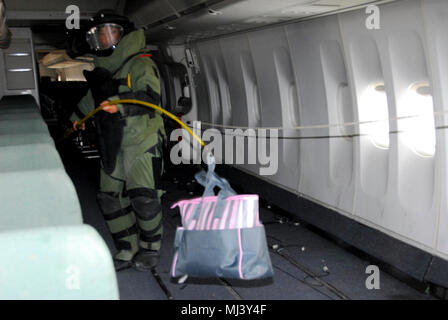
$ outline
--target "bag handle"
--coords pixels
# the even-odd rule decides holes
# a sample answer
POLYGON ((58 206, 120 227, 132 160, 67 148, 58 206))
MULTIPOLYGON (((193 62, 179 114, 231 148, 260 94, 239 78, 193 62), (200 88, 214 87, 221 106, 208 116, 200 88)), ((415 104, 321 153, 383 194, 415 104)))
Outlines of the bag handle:
POLYGON ((207 158, 208 170, 206 173, 203 169, 201 172, 195 174, 196 181, 206 188, 205 189, 203 194, 199 205, 191 215, 197 219, 198 219, 203 208, 204 204, 204 198, 210 196, 215 196, 214 189, 217 185, 221 189, 218 194, 218 198, 217 200, 216 207, 224 207, 226 203, 226 198, 237 194, 231 187, 228 181, 224 178, 220 177, 214 172, 215 166, 215 160, 213 155, 209 153, 207 158))
POLYGON ((202 197, 214 196, 214 189, 216 186, 221 189, 218 195, 220 198, 224 198, 238 194, 231 188, 229 183, 226 179, 219 176, 214 172, 215 166, 215 158, 210 152, 207 156, 208 168, 207 174, 205 170, 195 174, 195 178, 198 182, 200 184, 205 187, 205 189, 202 197))

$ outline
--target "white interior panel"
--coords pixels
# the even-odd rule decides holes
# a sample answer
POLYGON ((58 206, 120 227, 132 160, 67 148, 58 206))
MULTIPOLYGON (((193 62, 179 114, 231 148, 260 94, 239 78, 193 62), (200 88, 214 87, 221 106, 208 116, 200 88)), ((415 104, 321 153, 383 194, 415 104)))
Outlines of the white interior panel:
MULTIPOLYGON (((341 42, 337 20, 335 16, 317 19, 287 26, 287 32, 291 45, 291 52, 297 71, 297 75, 301 105, 301 125, 317 125, 349 121, 352 117, 352 106, 350 97, 347 93, 348 87, 344 60, 340 47, 341 42), (340 105, 344 101, 344 106, 340 105)), ((353 194, 353 179, 351 178, 353 169, 353 150, 351 140, 343 137, 329 139, 320 137, 327 137, 331 135, 343 135, 347 129, 336 128, 308 129, 300 131, 302 136, 315 138, 301 139, 301 158, 302 172, 299 192, 330 205, 348 212, 352 212, 353 194)))
MULTIPOLYGON (((388 218, 383 226, 395 230, 400 234, 424 245, 434 247, 434 237, 436 228, 438 200, 435 183, 437 174, 435 168, 436 156, 424 158, 416 153, 403 143, 403 134, 399 133, 393 141, 391 159, 394 164, 394 174, 390 182, 390 190, 386 196, 384 216, 388 218)), ((392 116, 400 116, 400 107, 409 108, 408 104, 403 107, 402 96, 404 91, 411 83, 428 79, 430 84, 433 82, 427 71, 429 63, 426 52, 426 41, 422 41, 426 36, 420 1, 406 1, 405 6, 398 3, 387 5, 388 8, 382 16, 384 31, 388 33, 390 67, 394 97, 394 112, 392 116), (401 36, 401 42, 405 47, 400 49, 395 45, 391 45, 394 40, 401 36), (401 59, 402 63, 397 62, 401 59)), ((402 129, 401 122, 396 126, 398 130, 402 129)))
MULTIPOLYGON (((437 214, 435 157, 421 157, 402 141, 403 133, 394 133, 389 136, 389 144, 383 150, 377 145, 372 144, 368 149, 361 147, 368 144, 368 137, 363 136, 359 139, 360 147, 358 177, 360 187, 357 191, 355 214, 382 227, 427 246, 433 246, 437 214), (372 153, 377 155, 371 158, 372 153)), ((370 30, 364 27, 366 16, 362 10, 339 15, 345 47, 352 49, 348 53, 356 89, 358 111, 362 110, 361 97, 369 82, 377 81, 384 77, 390 118, 402 115, 399 111, 408 107, 403 104, 403 96, 411 83, 428 80, 426 52, 426 44, 420 40, 425 38, 425 33, 420 1, 405 1, 381 6, 381 22, 379 30, 370 30), (375 58, 373 43, 378 48, 379 62, 375 58), (367 75, 372 75, 370 79, 366 79, 367 75)), ((403 129, 401 122, 391 121, 389 129, 393 131, 403 129)))
MULTIPOLYGON (((299 105, 298 92, 296 84, 289 50, 285 47, 280 47, 274 50, 274 61, 279 90, 282 109, 282 122, 284 127, 295 127, 300 124, 299 117, 299 105)), ((283 148, 283 152, 281 153, 282 161, 281 161, 284 166, 293 172, 297 172, 299 161, 299 141, 297 140, 289 139, 298 135, 296 130, 283 130, 283 136, 286 138, 279 142, 283 148)))
MULTIPOLYGON (((418 123, 412 122, 410 123, 406 120, 400 121, 397 126, 400 132, 398 135, 398 161, 400 165, 398 168, 398 186, 399 204, 407 210, 415 210, 423 214, 432 208, 435 183, 435 157, 424 157, 418 154, 413 147, 413 143, 418 137, 412 136, 407 139, 407 133, 401 131, 408 131, 407 127, 403 125, 407 123, 414 126, 409 129, 419 130, 418 123)), ((424 53, 422 43, 417 32, 399 32, 389 37, 392 71, 394 83, 394 89, 396 94, 397 116, 401 117, 406 116, 415 110, 408 110, 411 109, 413 101, 408 101, 407 97, 409 88, 413 82, 422 81, 428 81, 428 72, 426 66, 427 61, 424 53)), ((423 134, 420 129, 419 135, 423 134)))
MULTIPOLYGON (((228 85, 226 77, 223 74, 223 65, 222 56, 218 41, 210 41, 199 45, 198 49, 201 61, 201 71, 208 89, 208 106, 201 106, 210 109, 210 123, 222 125, 225 124, 229 124, 230 120, 228 114, 230 107, 228 104, 230 103, 229 94, 227 90, 228 85), (224 123, 225 120, 228 123, 224 123)), ((222 153, 215 150, 214 154, 217 163, 223 163, 222 153)), ((210 129, 210 126, 202 125, 203 135, 205 130, 210 129)), ((222 144, 220 149, 223 150, 222 144)), ((222 138, 222 143, 224 142, 222 138)))
MULTIPOLYGON (((241 35, 233 37, 221 39, 220 44, 226 69, 228 75, 230 92, 232 108, 232 122, 234 126, 250 127, 254 128, 260 126, 260 106, 258 86, 249 45, 248 39, 246 35, 241 35)), ((235 142, 238 140, 232 136, 226 136, 227 139, 233 139, 233 149, 230 153, 226 148, 226 155, 236 166, 257 174, 259 173, 259 165, 253 163, 249 163, 249 145, 254 146, 257 141, 255 137, 244 137, 239 144, 235 142), (238 161, 242 158, 245 161, 238 161)))
MULTIPOLYGON (((210 113, 210 122, 252 127, 283 127, 334 124, 356 121, 378 121, 350 126, 332 126, 326 128, 280 131, 284 135, 279 141, 279 167, 276 175, 261 177, 285 188, 294 190, 344 214, 354 214, 353 218, 408 243, 444 257, 448 256, 448 176, 446 168, 448 149, 446 145, 448 120, 446 116, 433 116, 432 112, 447 111, 448 91, 448 61, 448 2, 443 0, 405 0, 380 5, 380 29, 366 28, 367 15, 364 9, 259 30, 197 43, 201 72, 194 80, 199 87, 202 80, 206 85, 205 97, 197 97, 200 119, 206 121, 206 115, 210 113), (423 114, 428 111, 431 117, 421 116, 411 121, 395 119, 417 112, 423 114)), ((258 175, 260 167, 245 164, 240 167, 258 175)), ((232 151, 250 154, 246 142, 244 147, 232 151)))
POLYGON ((201 56, 202 65, 201 69, 205 77, 209 95, 209 108, 211 116, 211 123, 218 124, 223 124, 223 112, 219 80, 216 68, 218 64, 216 59, 220 59, 221 53, 219 49, 219 45, 218 41, 211 41, 213 42, 201 44, 199 47, 200 56, 201 56))
MULTIPOLYGON (((369 209, 362 212, 361 216, 371 221, 375 221, 382 212, 383 200, 387 190, 387 183, 389 175, 389 147, 385 148, 379 147, 375 142, 375 133, 379 132, 386 130, 387 138, 389 138, 389 131, 388 122, 385 127, 374 127, 360 126, 359 131, 362 135, 357 139, 358 143, 358 176, 359 182, 357 196, 357 201, 364 203, 369 209), (373 136, 368 134, 371 131, 375 132, 373 136)), ((365 104, 369 104, 372 99, 368 94, 372 91, 368 89, 369 85, 377 83, 385 83, 381 61, 377 44, 371 36, 367 35, 363 37, 354 37, 353 41, 348 40, 347 47, 349 50, 348 54, 351 65, 357 104, 356 105, 361 112, 357 112, 358 116, 357 121, 368 121, 375 120, 376 116, 364 113, 359 109, 365 104)), ((377 108, 377 105, 368 105, 367 108, 377 108)))
MULTIPOLYGON (((289 47, 284 28, 280 27, 261 31, 254 32, 248 34, 250 44, 251 54, 253 58, 262 109, 261 120, 262 127, 284 127, 289 128, 297 125, 299 118, 299 107, 296 84, 294 76, 294 69, 290 55, 289 47)), ((280 138, 278 142, 278 169, 276 175, 268 175, 264 177, 293 191, 297 190, 299 175, 299 141, 293 138, 298 133, 292 130, 286 130, 284 131, 279 131, 279 137, 291 137, 287 139, 280 138)))
POLYGON ((204 65, 200 56, 200 51, 196 45, 192 47, 192 53, 196 55, 197 59, 198 66, 193 78, 194 85, 196 94, 196 99, 198 106, 198 120, 211 123, 212 119, 210 103, 210 98, 208 89, 207 80, 204 75, 204 65))
MULTIPOLYGON (((346 68, 340 44, 337 40, 326 40, 321 43, 320 50, 320 56, 322 63, 322 68, 324 79, 329 121, 329 123, 345 123, 353 121, 353 105, 351 101, 350 89, 348 83, 346 68)), ((339 126, 339 127, 329 127, 329 135, 335 138, 329 139, 329 170, 331 183, 341 188, 345 188, 350 185, 352 181, 353 163, 353 146, 352 137, 347 137, 354 132, 353 127, 339 126)), ((353 190, 351 188, 346 204, 340 208, 350 211, 352 202, 352 194, 353 190)))
MULTIPOLYGON (((448 87, 448 60, 445 58, 448 57, 448 25, 448 3, 444 0, 435 0, 431 1, 422 1, 423 18, 426 26, 426 32, 428 48, 428 56, 430 63, 430 73, 432 73, 432 88, 435 112, 448 112, 448 90, 445 89, 448 87)), ((439 180, 437 183, 441 197, 439 216, 435 239, 436 247, 442 253, 448 254, 448 189, 447 184, 448 178, 447 161, 448 163, 447 146, 448 137, 446 129, 441 128, 448 125, 448 117, 445 115, 436 117, 436 124, 440 129, 436 131, 437 135, 437 141, 436 150, 438 161, 436 164, 436 176, 439 180)))

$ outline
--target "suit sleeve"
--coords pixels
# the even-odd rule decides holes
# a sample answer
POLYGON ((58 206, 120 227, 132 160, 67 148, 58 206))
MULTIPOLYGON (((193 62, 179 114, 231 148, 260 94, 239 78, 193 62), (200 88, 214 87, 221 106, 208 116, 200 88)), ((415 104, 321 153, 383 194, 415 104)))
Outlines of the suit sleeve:
POLYGON ((90 88, 87 93, 80 101, 77 106, 77 110, 71 115, 70 120, 73 121, 78 121, 83 117, 89 113, 94 110, 95 106, 94 107, 94 102, 90 88))

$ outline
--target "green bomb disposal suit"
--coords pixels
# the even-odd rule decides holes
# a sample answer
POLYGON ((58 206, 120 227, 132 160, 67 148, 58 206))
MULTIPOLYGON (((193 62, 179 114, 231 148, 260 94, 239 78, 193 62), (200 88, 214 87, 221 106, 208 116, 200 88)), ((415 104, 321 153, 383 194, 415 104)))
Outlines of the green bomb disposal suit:
MULTIPOLYGON (((119 113, 111 114, 101 110, 95 117, 95 124, 100 139, 101 163, 100 189, 97 198, 105 219, 119 251, 115 256, 116 260, 131 261, 139 250, 139 254, 148 250, 159 251, 161 247, 162 230, 162 213, 160 199, 162 192, 159 188, 158 182, 163 170, 162 153, 162 145, 166 135, 161 115, 153 110, 136 105, 126 104, 118 104, 119 113)), ((129 33, 123 38, 109 57, 96 57, 94 61, 95 70, 85 73, 90 88, 87 94, 78 105, 79 110, 86 115, 102 103, 98 100, 139 99, 160 106, 160 81, 158 68, 149 55, 144 53, 145 39, 143 29, 129 33), (104 97, 94 98, 99 85, 104 97), (101 74, 98 70, 109 71, 109 78, 101 74)), ((71 120, 80 121, 74 113, 71 120)))

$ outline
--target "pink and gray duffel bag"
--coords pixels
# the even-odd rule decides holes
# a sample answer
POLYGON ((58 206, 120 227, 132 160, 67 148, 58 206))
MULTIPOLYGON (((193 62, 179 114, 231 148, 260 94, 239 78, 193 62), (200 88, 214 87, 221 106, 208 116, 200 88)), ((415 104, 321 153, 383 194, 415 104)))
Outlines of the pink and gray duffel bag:
POLYGON ((273 270, 266 241, 266 237, 264 227, 259 220, 258 195, 253 194, 245 195, 237 195, 226 179, 219 177, 214 171, 215 164, 209 164, 208 172, 201 171, 195 175, 196 180, 205 187, 203 197, 189 200, 183 200, 174 204, 172 208, 179 207, 182 220, 182 226, 177 228, 174 245, 175 252, 171 269, 171 276, 175 278, 184 276, 204 278, 214 278, 218 277, 234 279, 244 279, 248 280, 273 277, 273 270), (216 197, 213 190, 216 186, 221 189, 216 197))

